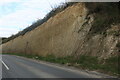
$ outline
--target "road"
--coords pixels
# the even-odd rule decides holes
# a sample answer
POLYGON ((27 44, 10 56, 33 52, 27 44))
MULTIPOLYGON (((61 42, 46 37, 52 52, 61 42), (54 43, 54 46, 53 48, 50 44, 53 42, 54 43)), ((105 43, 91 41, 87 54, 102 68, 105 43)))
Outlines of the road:
POLYGON ((4 63, 2 65, 2 77, 5 78, 90 78, 99 77, 94 75, 93 77, 93 74, 87 73, 87 72, 72 68, 71 68, 64 66, 54 65, 56 64, 40 61, 34 60, 21 57, 17 56, 4 55, 2 56, 2 60, 4 63))

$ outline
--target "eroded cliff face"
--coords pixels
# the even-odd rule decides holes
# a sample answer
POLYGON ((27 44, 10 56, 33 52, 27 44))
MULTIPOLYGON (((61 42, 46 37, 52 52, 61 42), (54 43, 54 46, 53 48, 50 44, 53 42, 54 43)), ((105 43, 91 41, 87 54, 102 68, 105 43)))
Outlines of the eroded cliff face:
POLYGON ((118 33, 118 35, 114 35, 114 32, 117 32, 120 30, 120 24, 118 24, 108 25, 111 27, 106 29, 106 34, 99 34, 93 33, 91 32, 93 25, 96 19, 96 13, 89 13, 89 9, 87 8, 85 3, 78 3, 74 5, 69 7, 63 11, 59 13, 55 16, 51 18, 46 22, 40 26, 22 36, 20 36, 2 45, 3 53, 7 53, 32 54, 43 56, 50 55, 50 54, 54 55, 58 57, 67 56, 77 56, 84 55, 97 56, 101 58, 106 58, 114 55, 114 56, 118 54, 118 52, 119 48, 115 46, 120 42, 118 42, 120 37, 118 33))

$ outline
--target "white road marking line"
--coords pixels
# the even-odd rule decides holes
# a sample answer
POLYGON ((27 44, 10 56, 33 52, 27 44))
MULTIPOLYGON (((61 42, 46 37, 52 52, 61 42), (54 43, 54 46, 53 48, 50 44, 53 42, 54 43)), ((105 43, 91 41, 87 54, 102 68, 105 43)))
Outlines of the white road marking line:
POLYGON ((6 68, 8 71, 9 69, 9 68, 1 59, 1 61, 6 68))

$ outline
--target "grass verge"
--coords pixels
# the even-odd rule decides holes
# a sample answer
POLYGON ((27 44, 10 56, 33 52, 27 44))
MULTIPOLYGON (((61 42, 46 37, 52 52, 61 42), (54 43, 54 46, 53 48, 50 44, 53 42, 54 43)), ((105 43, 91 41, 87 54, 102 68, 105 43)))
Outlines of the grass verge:
POLYGON ((79 68, 91 70, 96 70, 100 72, 106 73, 110 75, 116 76, 120 76, 119 65, 118 63, 120 62, 120 58, 119 56, 111 57, 105 60, 98 60, 98 58, 96 57, 82 55, 78 58, 80 59, 76 59, 72 56, 63 57, 59 58, 52 55, 49 55, 45 57, 41 56, 34 55, 22 54, 10 53, 6 53, 4 54, 14 55, 21 56, 34 59, 39 60, 47 61, 50 62, 55 63, 64 64, 68 66, 73 66, 79 68))

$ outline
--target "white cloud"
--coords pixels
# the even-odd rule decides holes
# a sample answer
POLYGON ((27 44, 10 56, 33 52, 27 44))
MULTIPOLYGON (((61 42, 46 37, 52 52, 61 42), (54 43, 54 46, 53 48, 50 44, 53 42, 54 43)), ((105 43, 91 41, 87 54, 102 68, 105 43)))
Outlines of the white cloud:
POLYGON ((0 28, 0 37, 7 37, 17 33, 19 30, 14 28, 0 28))
POLYGON ((0 0, 0 5, 2 5, 14 2, 21 2, 23 0, 0 0))
POLYGON ((1 18, 0 21, 0 26, 11 26, 16 27, 14 26, 21 27, 27 27, 28 25, 29 22, 29 25, 31 21, 32 23, 35 19, 39 18, 43 18, 45 14, 46 13, 43 13, 39 11, 31 9, 22 9, 24 10, 20 10, 14 13, 12 13, 1 18))
MULTIPOLYGON (((10 36, 10 35, 15 33, 22 29, 26 28, 24 27, 29 27, 27 26, 32 24, 32 22, 33 22, 37 19, 39 18, 40 19, 42 18, 52 9, 51 6, 54 7, 54 5, 58 5, 60 3, 66 1, 64 0, 0 0, 0 6, 10 4, 14 2, 16 2, 20 4, 14 12, 7 14, 4 15, 4 14, 1 16, 0 21, 0 34, 1 32, 0 36, 8 36, 6 37, 10 36)), ((11 9, 10 7, 8 10, 11 9)))

